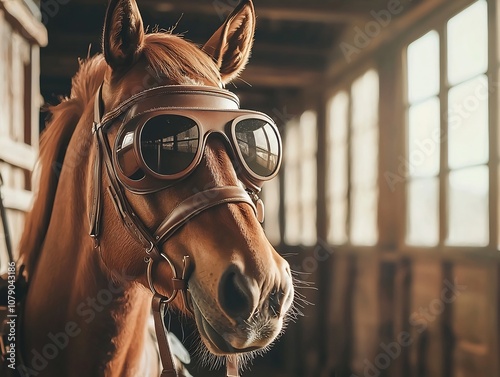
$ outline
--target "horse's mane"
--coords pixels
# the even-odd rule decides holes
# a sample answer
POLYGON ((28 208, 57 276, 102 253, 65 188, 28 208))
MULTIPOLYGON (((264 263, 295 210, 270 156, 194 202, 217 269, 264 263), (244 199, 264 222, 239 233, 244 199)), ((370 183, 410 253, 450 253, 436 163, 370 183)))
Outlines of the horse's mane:
MULTIPOLYGON (((79 70, 73 78, 70 97, 63 99, 57 106, 48 106, 49 116, 46 129, 41 136, 39 159, 34 173, 37 189, 31 211, 26 216, 24 229, 19 246, 20 255, 26 266, 29 275, 33 274, 38 257, 41 250, 50 221, 59 178, 59 174, 63 165, 67 146, 85 109, 95 94, 99 86, 103 81, 107 65, 102 54, 80 61, 79 70)), ((195 45, 169 33, 153 33, 145 36, 143 54, 147 60, 151 69, 158 79, 167 78, 180 84, 187 83, 192 83, 198 78, 203 78, 217 86, 220 82, 220 74, 215 64, 210 57, 203 52, 195 45)))

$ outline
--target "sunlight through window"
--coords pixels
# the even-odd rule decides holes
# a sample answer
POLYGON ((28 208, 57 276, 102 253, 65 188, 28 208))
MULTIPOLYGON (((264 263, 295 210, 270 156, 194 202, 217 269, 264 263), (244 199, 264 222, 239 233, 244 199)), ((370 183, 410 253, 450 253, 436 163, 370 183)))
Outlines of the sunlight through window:
POLYGON ((453 17, 445 24, 446 32, 441 35, 436 31, 431 31, 410 44, 407 50, 408 98, 407 152, 405 161, 407 168, 407 222, 406 243, 417 246, 435 246, 440 243, 452 246, 486 246, 489 241, 488 207, 489 199, 489 177, 487 164, 489 159, 489 84, 486 74, 488 67, 488 24, 487 1, 479 0, 453 17), (447 55, 447 65, 441 65, 438 56, 447 55), (445 198, 446 206, 440 206, 439 198, 445 198), (448 213, 439 213, 440 208, 445 209, 448 213), (445 230, 445 234, 440 234, 439 229, 445 230))
POLYGON ((349 98, 347 92, 343 91, 334 96, 328 104, 328 143, 327 174, 328 190, 327 194, 329 207, 328 230, 328 241, 332 244, 340 245, 347 242, 347 222, 348 204, 347 200, 348 186, 348 133, 349 111, 349 98))
POLYGON ((281 240, 280 231, 280 182, 279 177, 276 177, 264 184, 261 197, 265 206, 265 214, 264 229, 267 237, 272 245, 279 245, 281 240))
POLYGON ((350 233, 351 243, 358 245, 375 245, 378 238, 377 215, 378 188, 377 184, 378 178, 378 120, 379 88, 378 75, 376 71, 370 70, 354 82, 352 88, 352 112, 351 135, 351 170, 350 233))
POLYGON ((290 245, 299 245, 310 246, 316 244, 317 234, 317 211, 316 207, 317 197, 317 120, 316 113, 312 111, 305 111, 299 120, 291 121, 287 126, 285 146, 285 183, 286 187, 285 194, 285 242, 290 245))

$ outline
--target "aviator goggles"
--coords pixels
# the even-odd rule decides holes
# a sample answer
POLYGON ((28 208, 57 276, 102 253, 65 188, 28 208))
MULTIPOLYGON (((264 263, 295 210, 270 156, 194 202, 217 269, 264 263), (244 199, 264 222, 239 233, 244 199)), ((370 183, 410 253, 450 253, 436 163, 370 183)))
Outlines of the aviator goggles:
POLYGON ((100 91, 96 97, 95 125, 105 130, 117 120, 123 119, 112 150, 106 138, 106 147, 112 156, 113 168, 120 183, 131 192, 142 194, 152 193, 170 186, 187 177, 201 162, 208 137, 213 134, 221 136, 229 150, 237 176, 250 189, 259 192, 264 182, 277 175, 282 159, 282 143, 277 127, 271 118, 260 112, 239 109, 239 99, 232 93, 218 88, 198 86, 164 86, 147 90, 134 96, 106 114, 101 121, 100 91))

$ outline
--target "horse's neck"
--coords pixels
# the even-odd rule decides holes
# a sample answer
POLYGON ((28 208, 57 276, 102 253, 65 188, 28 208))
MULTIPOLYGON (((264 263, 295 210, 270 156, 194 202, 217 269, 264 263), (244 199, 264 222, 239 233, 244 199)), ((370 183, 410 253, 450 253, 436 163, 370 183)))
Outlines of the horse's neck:
POLYGON ((83 163, 76 169, 63 169, 49 227, 35 272, 32 277, 25 306, 23 354, 27 367, 37 372, 39 376, 100 376, 121 376, 144 375, 138 370, 143 363, 144 342, 148 341, 145 329, 148 315, 148 292, 127 281, 125 285, 115 284, 103 270, 99 255, 88 235, 88 215, 86 211, 86 182, 82 182, 82 174, 90 168, 83 163))

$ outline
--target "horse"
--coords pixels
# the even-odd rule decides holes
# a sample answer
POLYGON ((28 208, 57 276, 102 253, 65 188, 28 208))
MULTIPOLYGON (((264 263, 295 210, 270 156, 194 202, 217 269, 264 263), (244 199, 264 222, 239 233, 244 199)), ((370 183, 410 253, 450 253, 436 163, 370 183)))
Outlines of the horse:
POLYGON ((240 109, 237 97, 224 88, 240 74, 247 64, 252 48, 256 19, 251 0, 243 0, 201 48, 177 35, 163 31, 145 32, 141 15, 135 0, 109 0, 103 29, 102 53, 80 62, 79 70, 72 80, 71 95, 50 108, 51 117, 41 139, 37 176, 38 186, 31 212, 27 215, 20 250, 29 284, 20 327, 22 364, 17 367, 22 376, 147 376, 170 375, 159 367, 156 347, 149 332, 152 304, 163 317, 166 309, 178 310, 185 317, 194 319, 205 357, 241 368, 246 360, 267 350, 284 329, 288 317, 293 310, 294 290, 290 266, 270 244, 262 228, 263 204, 257 195, 263 183, 276 175, 281 159, 281 143, 276 126, 265 114, 240 109))

